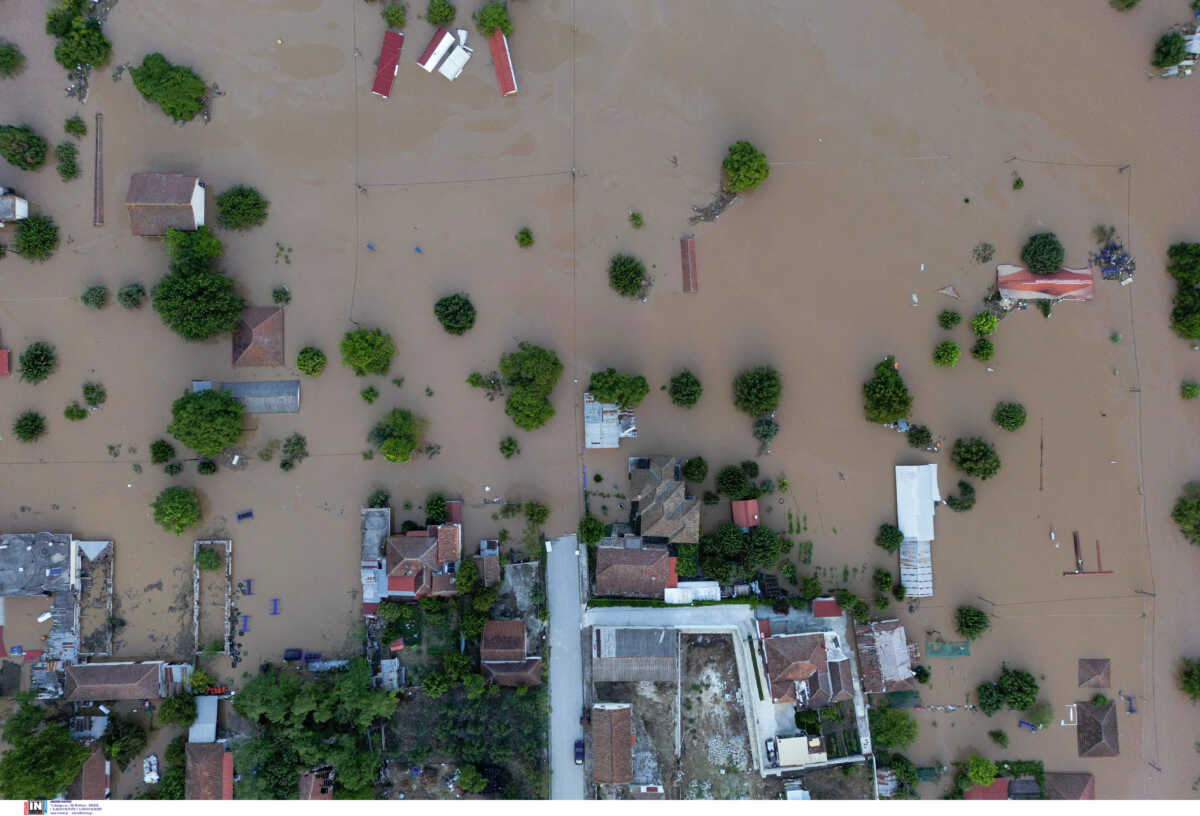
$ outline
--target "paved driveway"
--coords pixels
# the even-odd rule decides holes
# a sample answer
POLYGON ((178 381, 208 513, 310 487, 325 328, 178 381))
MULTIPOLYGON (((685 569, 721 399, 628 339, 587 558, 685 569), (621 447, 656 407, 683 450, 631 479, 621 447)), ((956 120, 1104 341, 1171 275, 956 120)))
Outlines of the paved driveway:
POLYGON ((550 799, 584 799, 585 783, 583 767, 574 765, 574 742, 583 736, 579 721, 583 703, 583 682, 581 648, 582 607, 580 589, 580 564, 576 552, 576 537, 572 535, 554 539, 547 560, 547 591, 550 614, 549 628, 550 632, 549 682, 550 686, 550 799))

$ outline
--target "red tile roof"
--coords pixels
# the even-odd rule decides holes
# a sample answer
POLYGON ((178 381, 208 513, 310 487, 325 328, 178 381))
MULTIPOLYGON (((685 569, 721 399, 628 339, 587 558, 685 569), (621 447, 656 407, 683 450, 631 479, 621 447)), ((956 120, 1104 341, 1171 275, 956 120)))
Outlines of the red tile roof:
POLYGON ((633 737, 630 705, 601 704, 592 708, 593 780, 598 783, 626 784, 632 781, 632 745, 633 737))
POLYGON ((437 573, 432 575, 432 580, 431 591, 433 595, 451 595, 457 593, 454 576, 446 573, 437 573))
POLYGON ((27 664, 32 664, 37 663, 44 653, 44 650, 38 649, 24 650, 23 657, 23 662, 27 664))
POLYGON ((977 786, 965 792, 963 798, 966 800, 1008 800, 1009 779, 1006 777, 997 777, 990 785, 984 786, 977 786))
POLYGON ((828 662, 823 633, 809 633, 800 635, 786 635, 770 637, 763 641, 767 673, 772 699, 777 702, 798 702, 796 688, 798 683, 808 684, 809 699, 815 702, 825 702, 828 698, 828 690, 821 688, 821 676, 828 676, 828 662), (815 695, 824 691, 819 700, 815 695))
POLYGON ((501 686, 510 687, 540 685, 541 679, 542 661, 540 657, 532 657, 519 662, 493 663, 482 663, 481 668, 485 678, 501 686))
POLYGON ((462 502, 459 500, 450 500, 446 502, 446 523, 462 525, 462 502))
POLYGON ((501 95, 505 96, 516 94, 518 89, 507 40, 501 29, 497 28, 487 39, 501 95))
POLYGON ((372 92, 386 99, 389 95, 397 69, 399 57, 404 38, 403 34, 389 30, 385 31, 377 66, 372 92))
POLYGON ((268 307, 249 307, 243 310, 241 320, 233 333, 232 342, 232 365, 238 367, 284 366, 284 309, 277 306, 268 307))
POLYGON ((620 547, 599 547, 597 551, 595 590, 597 595, 611 595, 628 597, 661 598, 668 584, 669 566, 669 552, 665 549, 628 549, 620 547))
POLYGON ((66 701, 98 701, 160 699, 160 683, 162 675, 162 663, 151 663, 113 664, 99 663, 75 665, 66 667, 65 696, 66 701))
POLYGON ((1046 799, 1053 800, 1095 800, 1095 786, 1094 777, 1091 773, 1079 772, 1046 772, 1044 778, 1044 791, 1046 799))
POLYGON ((133 235, 151 237, 164 235, 168 229, 195 230, 197 226, 191 200, 198 178, 192 175, 165 173, 146 172, 133 174, 125 203, 130 216, 133 235))
POLYGON ((478 570, 485 588, 500 582, 501 576, 500 561, 498 556, 494 555, 485 555, 483 556, 475 556, 475 560, 478 566, 478 570))
POLYGON ((439 563, 445 563, 458 562, 461 558, 461 525, 448 523, 436 527, 437 545, 437 559, 439 563))
POLYGON ((10 374, 9 361, 10 353, 8 349, 0 349, 0 376, 6 376, 10 374))
POLYGON ((677 557, 668 557, 668 563, 667 588, 675 588, 678 586, 677 565, 677 557))
POLYGON ((698 291, 698 286, 696 264, 695 242, 693 237, 689 236, 681 239, 681 261, 684 293, 694 293, 698 291))
POLYGON ((835 600, 831 598, 818 598, 813 601, 812 606, 812 610, 814 617, 821 618, 837 618, 842 616, 843 612, 835 600))
POLYGON ((753 499, 749 500, 739 500, 731 502, 731 510, 734 525, 744 528, 755 527, 759 526, 760 521, 759 516, 759 509, 757 500, 753 499))
POLYGON ((399 576, 389 576, 387 586, 388 590, 394 592, 415 592, 416 588, 416 575, 401 575, 399 576))
POLYGON ((525 660, 526 654, 526 628, 523 620, 491 620, 486 623, 481 637, 480 658, 481 662, 512 662, 525 660))
POLYGON ((185 798, 191 800, 211 800, 232 799, 233 770, 232 765, 232 754, 226 752, 223 743, 188 743, 185 749, 186 763, 185 786, 185 798))
POLYGON ((376 602, 372 603, 365 603, 362 605, 363 609, 363 616, 371 616, 375 615, 379 607, 379 603, 376 602))
POLYGON ((66 794, 68 800, 76 800, 93 801, 106 799, 110 789, 110 769, 109 762, 104 758, 100 744, 95 742, 91 753, 83 765, 76 780, 72 783, 66 794))

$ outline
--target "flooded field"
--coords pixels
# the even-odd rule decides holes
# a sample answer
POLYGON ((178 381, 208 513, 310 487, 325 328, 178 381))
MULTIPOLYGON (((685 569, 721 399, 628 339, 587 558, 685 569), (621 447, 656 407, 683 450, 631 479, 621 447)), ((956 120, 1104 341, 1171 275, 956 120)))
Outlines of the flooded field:
MULTIPOLYGON (((822 581, 869 596, 869 572, 891 561, 872 543, 878 523, 895 520, 893 465, 940 461, 944 494, 956 483, 946 455, 930 458, 862 418, 860 384, 883 354, 895 354, 915 399, 914 417, 947 441, 976 432, 994 440, 1004 464, 969 514, 938 513, 933 598, 896 608, 916 641, 928 630, 952 633, 954 607, 971 602, 994 613, 993 627, 965 659, 933 660, 927 703, 959 704, 1004 662, 1031 670, 1057 711, 1077 700, 1076 659, 1110 657, 1113 684, 1138 700, 1138 714, 1120 714, 1120 757, 1081 760, 1069 726, 1029 735, 1006 715, 923 712, 915 763, 956 760, 1003 725, 1013 758, 1043 759, 1048 769, 1094 771, 1098 797, 1189 797, 1200 768, 1192 706, 1176 692, 1171 670, 1179 654, 1197 654, 1195 550, 1179 537, 1168 515, 1181 484, 1200 475, 1200 417, 1177 397, 1181 378, 1200 379, 1200 358, 1167 330, 1171 283, 1162 272, 1167 244, 1200 237, 1194 177, 1196 84, 1146 80, 1147 56, 1162 29, 1187 17, 1184 3, 1148 3, 1124 16, 1093 0, 958 4, 905 0, 837 4, 532 0, 512 5, 518 96, 500 99, 485 48, 453 85, 411 64, 432 29, 413 9, 392 98, 369 94, 383 24, 374 6, 337 0, 119 2, 106 23, 117 65, 159 50, 221 87, 210 122, 177 127, 107 69, 95 72, 85 106, 65 97, 39 3, 3 4, 0 31, 23 47, 30 65, 0 93, 0 122, 26 122, 56 143, 66 116, 104 114, 104 227, 94 228, 91 137, 81 144, 79 181, 0 166, 0 180, 59 221, 64 243, 47 264, 1 261, 0 341, 16 355, 36 339, 56 345, 60 367, 44 384, 6 382, 0 448, 0 521, 6 531, 59 530, 115 543, 116 656, 186 658, 192 649, 192 538, 232 538, 236 581, 254 580, 254 594, 237 600, 250 625, 237 640, 249 667, 294 647, 334 656, 357 652, 359 508, 374 488, 418 505, 434 489, 463 497, 465 554, 500 530, 484 498, 535 499, 552 507, 547 534, 572 530, 582 510, 581 468, 622 486, 627 455, 704 455, 714 468, 755 455, 749 420, 732 407, 729 381, 743 367, 768 362, 783 372, 782 431, 760 464, 764 476, 789 478, 788 503, 770 505, 764 521, 779 530, 803 514, 822 581), (255 185, 273 202, 267 225, 247 233, 222 232, 224 267, 255 306, 287 284, 287 362, 306 344, 324 348, 332 363, 320 378, 303 380, 301 413, 257 417, 245 454, 296 431, 306 434, 311 456, 289 473, 249 455, 245 469, 167 477, 146 455, 191 379, 289 379, 296 369, 233 369, 228 338, 184 344, 149 309, 86 311, 77 298, 87 284, 155 283, 166 270, 161 245, 131 236, 123 202, 131 173, 148 170, 198 172, 214 194, 237 182, 255 185), (1086 263, 1096 223, 1114 224, 1137 256, 1139 273, 1129 289, 1098 280, 1094 302, 1014 313, 1000 324, 991 370, 968 357, 949 370, 930 363, 942 307, 973 314, 995 273, 970 258, 978 241, 994 243, 997 263, 1013 261, 1030 232, 1055 230, 1075 267, 1086 263), (526 434, 464 379, 524 339, 555 349, 566 367, 546 427, 526 434), (652 392, 639 410, 639 439, 580 457, 580 397, 590 372, 610 366, 645 374, 652 392), (692 207, 712 200, 725 147, 746 137, 772 158, 771 178, 710 224, 689 225, 692 207), (362 457, 370 424, 393 406, 420 413, 441 453, 400 466, 362 457), (336 361, 337 341, 356 324, 390 331, 399 350, 386 377, 356 378, 336 361), (148 503, 168 483, 200 489, 205 522, 177 538, 153 525, 148 503), (606 262, 617 251, 639 255, 654 279, 647 303, 620 299, 607 287, 606 262), (464 337, 445 335, 431 314, 434 299, 466 290, 480 315, 464 337), (1051 526, 1063 543, 1078 529, 1090 569, 1098 539, 1109 576, 1064 577, 1075 556, 1049 542, 1051 526), (704 398, 686 413, 657 389, 684 365, 704 381, 704 398), (109 400, 81 423, 61 418, 85 379, 104 382, 109 400), (33 446, 12 440, 7 423, 27 408, 46 414, 50 433, 33 446), (696 235, 700 292, 683 295, 678 263, 680 235, 696 235), (1023 401, 1030 421, 1010 435, 988 419, 997 400, 1023 401), (506 461, 496 446, 512 433, 522 453, 506 461), (520 250, 512 235, 530 227, 536 244, 520 250), (370 406, 356 393, 372 384, 383 396, 370 406), (634 231, 627 217, 636 208, 647 225, 634 231), (936 293, 953 284, 960 302, 936 293)), ((37 602, 6 603, 5 642, 37 642, 37 602)), ((705 508, 704 525, 726 519, 727 505, 705 508)), ((217 659, 223 681, 241 674, 217 659)))

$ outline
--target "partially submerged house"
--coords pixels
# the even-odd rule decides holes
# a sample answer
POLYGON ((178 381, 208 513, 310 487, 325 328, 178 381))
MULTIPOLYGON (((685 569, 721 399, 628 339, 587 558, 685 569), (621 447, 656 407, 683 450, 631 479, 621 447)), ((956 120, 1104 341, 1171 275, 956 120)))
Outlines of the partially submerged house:
POLYGON ((901 583, 910 597, 931 597, 933 593, 932 560, 932 543, 934 539, 934 517, 936 505, 941 501, 938 485, 937 464, 918 466, 895 466, 895 472, 898 526, 903 535, 899 556, 900 562, 901 583))
POLYGON ((632 756, 633 738, 631 705, 627 703, 596 703, 592 708, 591 718, 593 781, 598 784, 629 784, 632 780, 632 756))
MULTIPOLYGON (((220 384, 220 389, 231 393, 234 398, 244 406, 246 412, 252 414, 287 413, 298 413, 300 404, 300 380, 289 380, 287 381, 262 381, 224 382, 220 384)), ((212 389, 211 381, 194 381, 193 391, 212 389)))
POLYGON ((196 705, 196 717, 189 729, 188 738, 188 743, 211 743, 216 741, 219 697, 210 695, 194 696, 194 701, 196 705))
POLYGON ((429 525, 425 530, 412 530, 405 534, 388 537, 385 557, 387 576, 385 596, 404 598, 419 598, 431 596, 446 596, 456 594, 455 575, 461 556, 461 524, 429 525))
POLYGON ((399 58, 404 39, 404 33, 386 30, 384 34, 379 57, 376 64, 376 69, 372 89, 372 93, 385 99, 389 97, 392 85, 398 69, 399 58))
POLYGON ((174 173, 143 172, 132 175, 125 205, 129 213, 132 233, 137 236, 148 237, 164 236, 168 229, 191 231, 205 225, 205 185, 197 176, 174 173))
POLYGON ((799 736, 777 738, 778 764, 780 768, 794 768, 825 763, 828 759, 827 748, 824 738, 820 735, 803 735, 799 736))
POLYGON ((1043 794, 1047 800, 1095 800, 1095 783, 1093 774, 1082 772, 1046 772, 1044 776, 1043 794))
POLYGON ((84 763, 78 775, 66 792, 65 798, 70 801, 96 801, 109 799, 111 794, 111 762, 104 757, 101 745, 94 743, 90 754, 84 763))
POLYGON ((277 306, 249 307, 243 310, 241 320, 232 335, 232 366, 237 367, 250 367, 281 366, 285 365, 284 352, 284 308, 277 306))
POLYGON ((480 579, 485 588, 493 586, 501 581, 502 575, 498 540, 481 540, 478 554, 474 558, 479 573, 480 579))
POLYGON ((172 691, 169 687, 165 661, 92 663, 67 666, 65 670, 65 700, 71 702, 91 702, 159 700, 171 695, 172 691))
POLYGON ((384 569, 385 543, 391 532, 391 510, 387 507, 382 508, 365 508, 361 509, 362 525, 360 572, 362 595, 362 610, 364 617, 373 618, 378 609, 379 603, 386 591, 386 573, 384 569))
POLYGON ((663 545, 646 546, 643 539, 631 536, 603 538, 596 548, 595 594, 601 596, 612 596, 663 599, 665 589, 676 586, 675 560, 663 545))
POLYGON ((844 613, 834 598, 830 597, 821 597, 813 600, 812 605, 812 613, 815 618, 841 618, 844 613))
POLYGON ((733 524, 745 531, 760 525, 759 507, 757 499, 731 501, 730 505, 733 524))
POLYGON ((481 637, 480 656, 481 669, 485 678, 501 686, 538 686, 541 681, 542 662, 540 656, 528 656, 526 628, 524 620, 491 620, 486 623, 481 637))
POLYGON ((589 392, 584 392, 583 404, 585 440, 585 449, 617 449, 621 439, 637 437, 636 417, 632 409, 624 408, 612 403, 601 403, 589 392))
POLYGON ((1003 307, 1009 308, 1017 302, 1034 300, 1063 301, 1091 301, 1094 296, 1094 276, 1091 268, 1061 268, 1054 273, 1043 275, 1036 274, 1024 267, 1005 264, 997 265, 996 276, 996 285, 1003 307))
POLYGON ((1111 701, 1103 708, 1092 705, 1090 701, 1076 703, 1078 722, 1076 729, 1078 756, 1087 758, 1119 756, 1118 726, 1116 705, 1111 701))
MULTIPOLYGON (((692 581, 679 581, 673 586, 668 586, 664 591, 663 598, 666 603, 677 604, 690 604, 700 601, 721 601, 721 588, 719 582, 706 580, 694 580, 692 581)), ((671 573, 674 573, 675 558, 670 558, 671 573)))
POLYGON ((513 95, 518 92, 518 88, 507 39, 503 32, 500 28, 496 28, 491 35, 487 38, 490 52, 501 96, 513 95))
POLYGON ((1083 688, 1091 688, 1102 689, 1111 688, 1111 660, 1106 658, 1080 658, 1078 662, 1078 687, 1083 688))
POLYGON ((797 634, 772 635, 762 639, 768 685, 772 701, 776 703, 794 703, 800 708, 819 709, 854 697, 852 671, 848 650, 836 633, 826 631, 797 634))
POLYGON ((905 629, 898 619, 855 624, 855 635, 864 694, 878 694, 916 689, 916 681, 911 662, 920 658, 917 645, 908 643, 905 629))
POLYGON ((678 458, 666 456, 630 457, 628 467, 631 484, 632 519, 635 524, 635 531, 646 544, 682 544, 699 542, 701 504, 699 499, 688 494, 686 484, 682 476, 682 463, 678 458))
POLYGON ((27 218, 29 213, 28 203, 26 199, 18 196, 9 188, 0 187, 0 226, 27 218))
POLYGON ((185 798, 189 800, 232 800, 234 779, 233 756, 223 743, 188 743, 185 748, 185 798))
POLYGON ((473 52, 465 43, 466 29, 460 29, 458 39, 443 27, 439 27, 417 61, 418 66, 431 73, 435 70, 449 80, 452 81, 461 75, 473 52))
POLYGON ((984 801, 1005 800, 1009 799, 1009 789, 1010 779, 1006 777, 997 777, 988 785, 977 785, 964 792, 963 799, 973 801, 984 801))
POLYGON ((594 627, 591 634, 592 676, 594 682, 676 682, 678 674, 677 648, 678 644, 678 633, 675 629, 631 627, 594 627))

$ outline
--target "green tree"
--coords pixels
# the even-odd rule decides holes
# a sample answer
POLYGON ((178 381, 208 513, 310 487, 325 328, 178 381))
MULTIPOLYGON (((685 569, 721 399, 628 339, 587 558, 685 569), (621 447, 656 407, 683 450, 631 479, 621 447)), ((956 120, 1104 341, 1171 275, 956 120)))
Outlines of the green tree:
POLYGON ((763 526, 751 527, 746 539, 746 549, 745 564, 748 568, 763 567, 769 567, 778 561, 783 550, 783 541, 777 532, 763 526))
POLYGON ((685 480, 697 484, 702 484, 706 479, 708 471, 708 465, 704 458, 699 456, 688 459, 682 466, 681 472, 685 480))
POLYGON ((103 308, 107 305, 109 292, 107 287, 103 285, 94 285, 86 288, 80 296, 81 303, 87 307, 98 310, 103 308))
POLYGON ((535 527, 539 527, 545 524, 549 517, 550 511, 546 505, 533 501, 525 502, 524 509, 524 514, 529 524, 535 527))
POLYGON ((1181 242, 1171 245, 1168 249, 1168 264, 1166 270, 1177 282, 1193 286, 1200 285, 1200 243, 1191 243, 1181 242))
POLYGON ((59 228, 51 217, 40 213, 36 213, 18 222, 15 229, 14 251, 21 257, 34 262, 44 262, 52 256, 59 246, 59 228))
POLYGON ((395 348, 391 336, 378 329, 360 329, 346 332, 340 346, 343 363, 354 372, 355 376, 365 376, 369 374, 383 375, 387 373, 395 348))
POLYGON ((390 506, 390 494, 385 490, 377 489, 369 495, 365 506, 369 508, 385 508, 390 506))
POLYGON ((972 356, 981 361, 985 362, 991 360, 994 356, 995 351, 993 342, 988 339, 982 337, 977 339, 972 347, 971 352, 972 356))
POLYGON ((136 721, 113 713, 109 715, 106 729, 99 741, 105 757, 115 762, 121 770, 125 769, 129 762, 139 756, 146 746, 148 740, 146 732, 136 721))
MULTIPOLYGON (((1023 718, 1038 730, 1042 730, 1047 728, 1053 723, 1053 707, 1046 701, 1040 700, 1023 712, 1023 718)), ((1107 707, 1108 701, 1101 695, 1097 695, 1104 704, 1102 707, 1107 707)))
POLYGON ((21 50, 16 44, 6 41, 0 41, 0 78, 11 78, 22 72, 26 63, 26 58, 21 50))
POLYGON ((942 341, 936 346, 932 356, 934 364, 940 367, 952 367, 957 364, 960 354, 960 349, 958 345, 952 341, 942 341))
POLYGON ((72 142, 65 141, 55 146, 56 169, 62 181, 69 181, 79 177, 80 171, 78 164, 78 147, 72 142))
POLYGON ((203 108, 207 91, 205 83, 190 67, 172 65, 162 54, 152 53, 145 57, 140 66, 130 67, 130 74, 135 87, 147 101, 158 104, 162 111, 176 121, 185 122, 192 120, 203 108))
POLYGON ((160 705, 157 714, 158 723, 167 724, 173 724, 188 727, 194 722, 197 712, 197 706, 194 698, 190 693, 182 692, 164 699, 160 705))
POLYGON ((446 0, 429 0, 426 15, 427 20, 431 25, 442 26, 452 23, 456 15, 456 7, 446 0))
POLYGON ((175 448, 170 443, 163 439, 157 439, 151 443, 150 448, 151 460, 151 464, 155 465, 162 464, 167 462, 175 457, 175 448))
POLYGON ((169 532, 179 535, 199 523, 201 515, 198 498, 195 489, 179 487, 168 487, 161 491, 151 506, 154 511, 154 521, 169 532))
POLYGON ((224 560, 222 556, 218 551, 211 547, 198 547, 195 558, 195 563, 198 569, 205 571, 215 571, 220 569, 224 565, 224 560))
POLYGON ((216 270, 202 270, 193 272, 172 271, 165 276, 151 290, 152 306, 167 327, 187 341, 203 341, 217 334, 233 331, 240 321, 245 302, 236 292, 233 280, 216 270))
POLYGON ((877 568, 873 574, 872 582, 874 587, 878 592, 883 593, 889 592, 892 588, 894 579, 890 570, 882 568, 877 568))
POLYGON ((888 356, 875 366, 873 377, 863 384, 865 412, 868 420, 877 423, 889 423, 908 417, 912 407, 912 398, 898 372, 898 367, 893 356, 888 356))
POLYGON ((1179 30, 1172 30, 1162 35, 1156 43, 1152 54, 1151 61, 1152 66, 1159 69, 1164 69, 1177 65, 1187 57, 1188 51, 1185 38, 1179 30))
POLYGON ((209 231, 205 225, 196 230, 188 231, 171 228, 167 230, 163 238, 163 244, 168 258, 169 268, 172 272, 196 273, 213 269, 215 259, 220 256, 223 250, 221 241, 209 231))
POLYGON ((504 384, 511 392, 506 402, 506 412, 517 426, 525 430, 533 430, 541 426, 556 414, 548 398, 560 378, 563 367, 555 352, 522 341, 517 352, 502 355, 499 367, 504 384))
POLYGON ((937 318, 938 325, 945 330, 951 330, 961 323, 961 316, 959 312, 947 309, 940 312, 937 318))
POLYGON ((64 121, 64 131, 69 135, 79 138, 86 136, 87 132, 87 126, 84 120, 78 115, 74 115, 64 121))
POLYGON ((613 256, 610 261, 609 272, 609 283, 611 288, 619 294, 628 298, 635 298, 639 297, 644 287, 648 285, 648 281, 644 264, 635 257, 621 254, 613 256))
POLYGON ((38 169, 44 164, 49 145, 28 125, 0 125, 0 154, 7 162, 20 169, 32 171, 38 169))
POLYGON ((692 578, 698 575, 700 571, 699 552, 699 545, 693 543, 689 544, 680 544, 678 548, 678 553, 676 569, 678 575, 682 578, 692 578))
POLYGON ((262 225, 267 220, 269 205, 269 201, 256 189, 247 185, 237 185, 222 192, 216 199, 217 223, 222 228, 242 231, 262 225))
POLYGON ((892 587, 892 594, 894 599, 898 602, 904 601, 907 595, 906 587, 900 583, 895 583, 892 587))
POLYGON ((406 6, 402 4, 393 3, 386 6, 380 11, 386 25, 389 29, 398 30, 404 28, 406 21, 406 6))
POLYGON ((1141 0, 1109 0, 1109 5, 1116 10, 1123 12, 1131 10, 1139 4, 1141 0))
POLYGON ((999 457, 994 448, 991 444, 979 437, 957 438, 952 449, 951 459, 955 467, 967 474, 983 480, 987 480, 996 474, 1000 468, 1001 464, 999 457))
POLYGON ((615 404, 622 408, 636 408, 649 392, 649 386, 645 376, 620 373, 611 367, 605 370, 593 373, 587 389, 599 402, 615 404))
POLYGON ((1032 674, 1026 671, 1004 668, 997 683, 998 688, 1008 707, 1013 710, 1024 711, 1032 707, 1036 702, 1039 689, 1038 685, 1032 674))
POLYGON ((477 563, 473 558, 463 558, 459 564, 455 577, 455 587, 460 596, 469 596, 479 590, 482 585, 477 563))
POLYGON ((755 190, 769 175, 770 169, 765 155, 749 142, 742 140, 730 146, 727 155, 722 164, 726 179, 725 187, 730 193, 738 194, 755 190))
POLYGON ((19 358, 18 363, 21 380, 33 384, 40 383, 49 377, 57 368, 57 356, 55 348, 45 341, 37 341, 28 346, 19 358))
POLYGON ((735 407, 752 416, 758 416, 771 413, 777 409, 782 391, 782 382, 780 374, 775 368, 768 366, 759 366, 741 372, 734 378, 733 385, 735 407))
POLYGON ((451 683, 442 672, 429 672, 424 677, 422 681, 422 689, 426 696, 432 699, 438 699, 450 690, 451 683))
POLYGON ((875 541, 875 543, 886 551, 892 553, 897 552, 904 538, 902 531, 894 525, 885 523, 880 525, 875 541))
POLYGON ((75 70, 78 66, 87 66, 100 67, 107 63, 111 50, 111 44, 104 35, 99 21, 94 18, 77 17, 72 21, 70 30, 62 36, 54 51, 55 60, 63 67, 69 71, 75 70))
POLYGON ((985 715, 990 717, 1001 709, 1004 703, 1004 697, 997 684, 992 682, 986 682, 978 686, 976 690, 979 708, 985 715))
POLYGON ((605 531, 605 526, 603 522, 589 514, 580 519, 578 532, 579 538, 585 545, 592 546, 596 544, 604 537, 605 531))
POLYGON ((505 3, 497 1, 489 2, 482 6, 473 14, 479 33, 485 37, 490 36, 498 27, 505 36, 511 36, 513 28, 505 3))
POLYGON ((1022 404, 1014 402, 1001 402, 996 405, 992 418, 995 424, 1008 431, 1015 431, 1024 425, 1027 417, 1025 408, 1022 404))
POLYGON ((457 293, 437 300, 434 305, 434 312, 435 316, 445 330, 452 335, 460 335, 464 334, 473 327, 476 317, 476 311, 469 297, 463 293, 457 293))
POLYGON ((699 379, 689 369, 684 369, 671 378, 668 392, 672 403, 680 407, 691 408, 698 402, 703 392, 703 388, 699 379))
POLYGON ((906 433, 906 437, 910 447, 918 449, 923 449, 932 444, 933 438, 931 433, 928 427, 923 425, 911 425, 906 433))
POLYGON ((141 283, 133 282, 121 286, 117 293, 116 299, 121 306, 127 310, 140 309, 147 295, 145 288, 141 283))
POLYGON ((506 436, 499 444, 499 448, 500 452, 504 458, 508 459, 520 453, 519 443, 511 436, 506 436))
POLYGON ((478 674, 470 674, 464 679, 463 684, 466 691, 467 700, 477 700, 482 697, 485 691, 486 681, 482 675, 478 674))
POLYGON ((821 596, 823 591, 820 581, 815 575, 809 575, 799 578, 798 594, 802 597, 810 601, 821 596))
POLYGON ((309 376, 317 376, 322 373, 327 363, 327 360, 324 352, 317 348, 310 346, 306 346, 298 353, 296 366, 299 371, 309 376))
POLYGON ((745 472, 740 466, 730 465, 721 469, 716 475, 716 487, 719 493, 733 500, 739 500, 748 497, 753 491, 745 472))
POLYGON ((1176 523, 1184 536, 1191 544, 1200 546, 1200 482, 1192 482, 1185 485, 1182 493, 1175 503, 1172 513, 1172 518, 1176 523))
POLYGON ((409 411, 401 409, 393 409, 384 415, 367 437, 371 443, 377 445, 386 459, 391 462, 409 462, 412 454, 420 443, 420 437, 424 427, 424 422, 409 411))
POLYGON ((87 415, 87 411, 77 402, 71 402, 64 410, 64 417, 71 421, 79 421, 85 419, 87 415))
POLYGON ((74 741, 65 725, 52 719, 47 709, 35 703, 33 692, 24 692, 17 695, 17 710, 8 716, 3 728, 3 738, 8 747, 0 758, 0 798, 15 800, 51 799, 65 790, 77 776, 90 753, 90 749, 74 741))
POLYGON ((1183 400, 1193 400, 1200 396, 1200 383, 1186 380, 1181 382, 1180 393, 1183 400))
POLYGON ((993 782, 998 771, 994 763, 976 753, 972 753, 968 756, 963 764, 966 779, 970 787, 987 786, 993 782))
POLYGON ((460 767, 458 776, 457 785, 467 792, 477 794, 482 793, 487 785, 487 781, 479 772, 474 765, 465 765, 460 767))
POLYGON ((958 495, 950 494, 945 500, 946 505, 953 511, 958 512, 964 512, 973 508, 976 501, 976 493, 974 487, 968 482, 962 479, 958 483, 958 495))
POLYGON ((1045 232, 1033 235, 1029 238, 1021 252, 1021 262, 1034 274, 1044 275, 1054 273, 1062 266, 1065 254, 1064 248, 1054 233, 1045 232))
POLYGON ((534 237, 528 226, 519 230, 515 237, 515 238, 520 248, 528 248, 534 244, 534 237))
POLYGON ((869 724, 873 744, 879 747, 889 749, 905 749, 916 741, 918 734, 918 723, 908 712, 901 709, 872 707, 869 712, 869 724))
POLYGON ((443 495, 439 492, 434 492, 427 497, 424 504, 426 519, 426 525, 439 525, 445 523, 447 515, 447 501, 443 495))
POLYGON ((915 765, 906 757, 903 754, 895 753, 888 758, 889 766, 896 777, 897 781, 910 790, 916 787, 919 781, 915 765))
POLYGON ((1008 746, 1009 738, 1005 731, 997 729, 988 732, 988 735, 991 740, 1002 749, 1006 749, 1008 746))
POLYGON ((1185 658, 1180 660, 1177 676, 1177 682, 1180 689, 1186 696, 1194 702, 1200 701, 1200 659, 1185 658))
POLYGON ((961 635, 971 641, 975 640, 983 634, 990 626, 990 619, 986 612, 972 606, 959 606, 955 612, 956 626, 956 631, 961 635))
POLYGON ((25 411, 18 416, 13 425, 13 434, 20 442, 31 442, 35 441, 44 435, 46 431, 45 416, 35 411, 25 411))
POLYGON ((242 434, 243 406, 227 391, 212 389, 198 392, 187 392, 172 404, 172 420, 167 427, 167 431, 183 444, 205 456, 214 456, 238 441, 242 434))
POLYGON ((998 325, 998 319, 995 314, 989 311, 980 311, 971 320, 971 328, 973 333, 980 337, 985 337, 993 334, 998 325))

